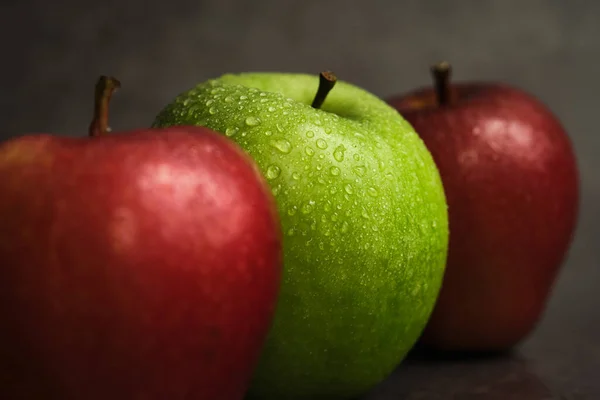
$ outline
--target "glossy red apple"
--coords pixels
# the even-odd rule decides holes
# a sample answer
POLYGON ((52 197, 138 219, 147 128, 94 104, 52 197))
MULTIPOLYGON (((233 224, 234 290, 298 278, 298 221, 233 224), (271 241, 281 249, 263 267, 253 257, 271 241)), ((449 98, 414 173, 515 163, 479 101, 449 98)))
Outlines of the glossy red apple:
POLYGON ((449 206, 450 243, 446 274, 437 304, 420 342, 437 349, 471 351, 497 351, 513 347, 533 330, 542 315, 558 273, 569 247, 576 224, 579 196, 578 172, 572 146, 565 130, 549 109, 531 95, 508 85, 490 82, 472 82, 450 83, 450 65, 442 62, 433 68, 435 87, 423 88, 388 100, 413 126, 428 147, 441 173, 449 206))
POLYGON ((281 233, 274 199, 253 161, 232 141, 205 128, 183 127, 149 129, 105 135, 108 99, 118 81, 106 77, 99 80, 98 116, 90 128, 91 138, 68 138, 41 134, 25 136, 0 144, 0 356, 0 399, 116 400, 242 399, 271 324, 279 288, 281 269, 281 233))

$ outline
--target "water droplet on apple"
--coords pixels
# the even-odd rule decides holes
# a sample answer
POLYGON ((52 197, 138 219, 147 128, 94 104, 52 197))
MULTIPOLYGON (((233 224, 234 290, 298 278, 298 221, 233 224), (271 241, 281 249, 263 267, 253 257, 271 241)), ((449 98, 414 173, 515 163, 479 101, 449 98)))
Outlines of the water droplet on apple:
POLYGON ((385 168, 385 162, 383 160, 379 160, 378 164, 380 172, 381 170, 382 172, 385 168))
POLYGON ((286 102, 282 105, 286 108, 291 108, 292 106, 292 104, 288 102, 286 102))
POLYGON ((347 194, 353 194, 353 188, 351 184, 347 184, 344 189, 347 194))
POLYGON ((188 106, 190 104, 191 100, 190 98, 186 98, 183 102, 184 107, 185 106, 188 106))
POLYGON ((234 101, 234 100, 233 96, 226 96, 224 100, 225 102, 230 103, 234 101))
POLYGON ((292 178, 296 180, 299 180, 301 176, 300 175, 298 172, 293 172, 292 174, 292 178))
POLYGON ((244 95, 241 95, 239 98, 240 101, 243 101, 248 99, 248 97, 244 95))
POLYGON ((212 105, 214 102, 215 101, 211 99, 211 100, 206 101, 205 105, 208 107, 212 105))
POLYGON ((260 119, 256 117, 250 116, 251 117, 247 117, 245 121, 246 125, 251 126, 256 126, 260 124, 261 123, 260 119))
POLYGON ((295 215, 297 211, 297 207, 296 206, 292 206, 294 207, 289 208, 287 212, 289 216, 291 216, 295 215))
POLYGON ((314 201, 309 201, 309 203, 307 203, 303 206, 301 210, 303 214, 307 214, 311 213, 314 207, 314 201))
POLYGON ((260 99, 260 103, 265 103, 269 101, 270 100, 266 99, 262 98, 264 99, 260 99))
POLYGON ((362 133, 356 132, 355 131, 354 136, 358 138, 359 140, 364 141, 365 137, 362 133))
POLYGON ((295 228, 290 228, 287 232, 288 236, 293 236, 295 232, 294 229, 295 228))
POLYGON ((267 110, 270 112, 272 112, 276 111, 276 108, 272 106, 269 106, 267 110))
POLYGON ((370 219, 370 217, 366 209, 363 208, 361 213, 362 217, 366 219, 370 219))
POLYGON ((372 187, 369 187, 367 191, 368 194, 372 197, 376 197, 378 196, 378 192, 376 188, 372 187))
POLYGON ((317 226, 317 224, 316 220, 313 219, 313 220, 310 227, 311 227, 311 230, 316 230, 317 226))
POLYGON ((209 109, 209 113, 213 115, 217 113, 217 109, 216 107, 212 107, 210 108, 209 109))
POLYGON ((356 152, 353 156, 353 159, 356 161, 360 161, 361 159, 360 155, 357 153, 356 152))
POLYGON ((349 225, 345 220, 342 224, 341 228, 341 232, 343 233, 347 232, 349 228, 349 225))
POLYGON ((319 159, 324 159, 325 155, 324 154, 320 154, 319 157, 319 159))
POLYGON ((333 155, 335 160, 339 162, 342 162, 344 159, 344 153, 346 149, 344 145, 342 144, 335 148, 333 155))
POLYGON ((270 143, 272 147, 273 147, 282 153, 287 154, 291 152, 292 146, 290 142, 284 139, 278 139, 280 140, 275 140, 270 143))
POLYGON ((282 133, 284 132, 284 128, 279 124, 276 124, 276 127, 279 132, 282 133))
POLYGON ((264 92, 260 92, 259 95, 261 97, 265 97, 267 94, 264 92))
POLYGON ((366 171, 366 167, 364 166, 355 166, 354 168, 353 166, 353 171, 356 175, 361 176, 361 177, 365 175, 366 171))
POLYGON ((331 175, 336 176, 337 176, 341 173, 340 168, 336 167, 337 166, 332 166, 330 169, 330 171, 331 175))
POLYGON ((329 135, 330 133, 331 135, 332 129, 330 128, 326 128, 325 131, 325 133, 329 135))
POLYGON ((322 122, 320 118, 316 118, 314 121, 314 124, 318 126, 321 126, 322 124, 322 122))
POLYGON ((337 213, 333 213, 331 217, 331 221, 336 222, 338 219, 338 215, 337 213))
POLYGON ((318 139, 316 142, 317 147, 320 149, 326 149, 327 147, 328 146, 326 141, 322 139, 318 139))
POLYGON ((272 188, 272 192, 275 197, 279 192, 281 189, 281 185, 277 185, 277 186, 272 188))
POLYGON ((268 129, 265 133, 266 136, 272 136, 273 132, 269 130, 268 129))
POLYGON ((235 135, 238 131, 239 129, 236 127, 229 127, 231 128, 226 128, 225 132, 226 136, 231 137, 235 135))
MULTIPOLYGON (((313 156, 314 154, 314 150, 310 147, 306 147, 305 149, 305 153, 309 156, 313 156)), ((306 166, 305 169, 308 169, 308 166, 306 166)))
POLYGON ((310 130, 309 129, 306 133, 306 135, 309 139, 310 138, 314 137, 314 132, 310 130))
POLYGON ((281 170, 278 166, 274 165, 270 165, 267 169, 266 176, 269 180, 271 180, 275 179, 280 176, 281 170))

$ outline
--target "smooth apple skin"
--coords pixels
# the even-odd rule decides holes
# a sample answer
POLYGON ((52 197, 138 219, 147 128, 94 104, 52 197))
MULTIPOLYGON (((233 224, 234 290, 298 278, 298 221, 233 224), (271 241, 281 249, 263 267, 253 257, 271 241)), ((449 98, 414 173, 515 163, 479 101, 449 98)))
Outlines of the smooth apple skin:
POLYGON ((178 96, 158 114, 153 126, 188 124, 203 125, 229 136, 250 154, 264 173, 276 197, 284 235, 284 275, 275 319, 246 399, 304 400, 357 398, 386 378, 397 366, 417 340, 426 324, 438 294, 444 272, 448 239, 447 207, 439 174, 431 156, 413 129, 396 111, 375 95, 344 81, 338 81, 319 110, 310 106, 320 83, 317 74, 257 73, 227 74, 200 84, 178 96))
POLYGON ((125 132, 95 138, 77 139, 43 135, 29 135, 0 144, 0 213, 2 220, 0 246, 0 399, 134 400, 199 399, 242 399, 271 323, 279 289, 282 257, 280 225, 273 196, 252 160, 234 142, 206 129, 191 127, 125 132))
POLYGON ((579 192, 579 176, 574 153, 568 136, 561 124, 546 106, 529 94, 507 85, 475 82, 453 84, 451 91, 455 103, 437 108, 433 89, 425 88, 388 100, 413 126, 428 147, 440 171, 449 206, 450 236, 448 262, 440 296, 420 343, 445 350, 482 351, 502 351, 515 346, 532 332, 540 319, 572 239, 578 216, 579 192))

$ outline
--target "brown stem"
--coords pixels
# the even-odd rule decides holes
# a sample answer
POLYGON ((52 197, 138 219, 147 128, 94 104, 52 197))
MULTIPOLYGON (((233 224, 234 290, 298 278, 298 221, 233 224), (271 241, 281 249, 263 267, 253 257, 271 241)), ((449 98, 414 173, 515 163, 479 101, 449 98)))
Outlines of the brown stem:
POLYGON ((319 109, 324 102, 328 94, 332 89, 335 85, 337 79, 334 73, 330 71, 325 71, 320 73, 320 79, 318 89, 311 106, 314 108, 319 109))
POLYGON ((444 106, 450 104, 451 101, 450 80, 452 69, 451 65, 446 61, 443 61, 436 64, 431 67, 431 72, 434 80, 434 84, 437 98, 438 106, 444 106))
POLYGON ((114 92, 122 86, 119 80, 113 77, 101 76, 98 80, 95 88, 94 109, 93 118, 88 131, 90 137, 100 136, 111 131, 110 127, 108 126, 109 108, 109 103, 114 92))

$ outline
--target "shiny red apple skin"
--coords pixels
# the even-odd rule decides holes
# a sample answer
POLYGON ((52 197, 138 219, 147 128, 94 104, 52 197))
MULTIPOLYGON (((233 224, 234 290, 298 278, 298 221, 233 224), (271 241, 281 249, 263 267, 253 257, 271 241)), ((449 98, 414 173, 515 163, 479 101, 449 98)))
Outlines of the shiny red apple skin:
POLYGON ((278 294, 281 271, 281 233, 274 199, 253 161, 236 145, 223 136, 203 128, 179 127, 166 129, 132 131, 91 138, 67 138, 41 134, 23 136, 0 145, 0 326, 0 399, 122 400, 242 399, 270 325, 278 294))
POLYGON ((430 151, 441 173, 449 207, 450 242, 446 273, 438 302, 420 341, 431 348, 454 351, 500 351, 510 349, 530 334, 540 320, 573 236, 578 215, 579 193, 579 176, 574 153, 569 139, 562 125, 548 108, 528 93, 507 85, 484 82, 451 83, 451 104, 438 107, 434 88, 423 88, 388 100, 413 126, 430 151))

